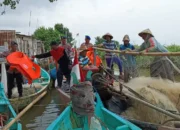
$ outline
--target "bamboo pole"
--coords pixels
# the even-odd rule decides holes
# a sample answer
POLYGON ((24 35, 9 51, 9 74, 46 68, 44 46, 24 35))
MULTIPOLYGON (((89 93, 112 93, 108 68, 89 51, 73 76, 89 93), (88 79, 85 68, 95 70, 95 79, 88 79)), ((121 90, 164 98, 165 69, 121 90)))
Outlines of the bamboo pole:
POLYGON ((44 92, 40 95, 34 100, 25 108, 19 113, 16 117, 3 128, 3 130, 7 130, 20 118, 34 105, 36 103, 43 97, 46 95, 47 91, 44 92))
POLYGON ((146 53, 136 52, 126 51, 112 50, 102 48, 94 47, 92 48, 98 50, 103 51, 117 53, 119 53, 123 55, 127 54, 132 55, 147 56, 180 56, 180 52, 150 52, 146 53))

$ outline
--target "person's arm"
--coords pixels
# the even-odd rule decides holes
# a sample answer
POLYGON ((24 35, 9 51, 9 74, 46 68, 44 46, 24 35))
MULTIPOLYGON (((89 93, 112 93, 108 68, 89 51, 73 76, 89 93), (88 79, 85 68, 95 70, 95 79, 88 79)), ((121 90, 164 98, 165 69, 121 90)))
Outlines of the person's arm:
POLYGON ((45 53, 33 56, 36 58, 40 58, 38 59, 42 58, 46 58, 52 56, 50 52, 46 52, 48 53, 45 53))
POLYGON ((132 50, 135 50, 135 48, 133 44, 132 46, 132 50))
POLYGON ((155 51, 156 48, 155 47, 156 42, 154 38, 150 38, 148 41, 150 45, 150 47, 146 49, 146 52, 151 52, 155 51))
POLYGON ((139 49, 135 50, 136 51, 141 52, 139 51, 144 51, 145 50, 144 45, 146 43, 142 43, 139 49))

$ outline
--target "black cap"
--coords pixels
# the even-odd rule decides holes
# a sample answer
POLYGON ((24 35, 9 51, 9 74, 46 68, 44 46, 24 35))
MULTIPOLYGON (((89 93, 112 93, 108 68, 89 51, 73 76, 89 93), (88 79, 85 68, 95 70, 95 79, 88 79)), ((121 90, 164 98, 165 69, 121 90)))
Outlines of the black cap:
POLYGON ((11 45, 19 45, 14 41, 13 42, 12 40, 11 45))
POLYGON ((59 44, 55 41, 53 41, 49 44, 52 46, 53 45, 57 45, 59 44))

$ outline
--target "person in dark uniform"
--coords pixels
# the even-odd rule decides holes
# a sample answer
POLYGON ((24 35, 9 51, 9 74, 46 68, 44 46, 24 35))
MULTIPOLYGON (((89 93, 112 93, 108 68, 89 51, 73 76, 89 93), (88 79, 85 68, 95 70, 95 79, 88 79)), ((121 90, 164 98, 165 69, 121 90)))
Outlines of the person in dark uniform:
POLYGON ((52 47, 51 51, 50 51, 46 53, 41 54, 32 56, 32 58, 44 58, 52 56, 59 65, 58 72, 59 70, 60 76, 57 76, 58 78, 57 77, 58 87, 62 88, 61 87, 62 85, 63 75, 66 77, 68 85, 70 85, 70 77, 71 79, 70 72, 71 74, 70 63, 71 63, 69 58, 67 54, 66 53, 65 49, 63 47, 59 46, 57 42, 53 41, 51 43, 51 49, 52 47))

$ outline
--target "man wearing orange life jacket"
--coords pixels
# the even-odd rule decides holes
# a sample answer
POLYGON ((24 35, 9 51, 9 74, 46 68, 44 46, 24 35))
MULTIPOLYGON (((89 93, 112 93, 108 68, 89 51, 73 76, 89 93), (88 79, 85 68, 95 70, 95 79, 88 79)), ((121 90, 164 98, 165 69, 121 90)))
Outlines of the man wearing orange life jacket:
POLYGON ((61 87, 62 86, 63 74, 66 78, 69 85, 70 83, 70 75, 71 71, 69 66, 70 64, 70 60, 67 54, 66 53, 65 49, 57 44, 57 42, 53 41, 52 40, 51 45, 52 50, 46 53, 33 56, 31 57, 34 58, 46 58, 52 56, 56 61, 59 65, 59 68, 58 69, 60 74, 61 75, 57 76, 58 87, 61 87))
MULTIPOLYGON (((22 87, 23 79, 22 75, 18 70, 14 69, 12 69, 14 70, 10 69, 10 65, 8 64, 6 64, 7 76, 8 93, 8 98, 10 99, 12 95, 12 90, 14 87, 14 77, 16 80, 17 85, 19 96, 20 97, 22 97, 22 91, 23 93, 22 87)), ((0 57, 6 57, 10 54, 17 51, 18 44, 17 43, 13 41, 12 43, 11 41, 11 47, 10 51, 2 52, 4 53, 0 54, 0 57)))

